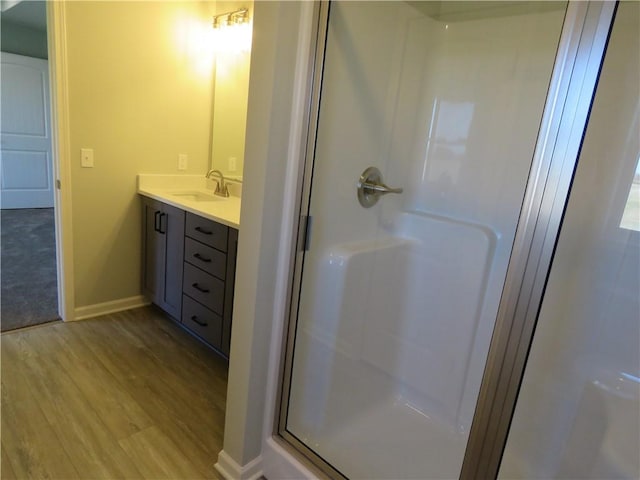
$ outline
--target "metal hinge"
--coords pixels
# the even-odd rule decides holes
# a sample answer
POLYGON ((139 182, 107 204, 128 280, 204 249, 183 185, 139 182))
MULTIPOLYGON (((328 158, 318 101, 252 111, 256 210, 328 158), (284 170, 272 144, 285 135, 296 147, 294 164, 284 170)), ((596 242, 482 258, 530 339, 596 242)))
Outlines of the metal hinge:
POLYGON ((58 179, 56 179, 56 187, 59 191, 61 188, 61 181, 58 179))
POLYGON ((308 251, 310 246, 310 242, 312 221, 312 216, 302 215, 300 219, 299 236, 298 243, 299 247, 299 251, 308 251))

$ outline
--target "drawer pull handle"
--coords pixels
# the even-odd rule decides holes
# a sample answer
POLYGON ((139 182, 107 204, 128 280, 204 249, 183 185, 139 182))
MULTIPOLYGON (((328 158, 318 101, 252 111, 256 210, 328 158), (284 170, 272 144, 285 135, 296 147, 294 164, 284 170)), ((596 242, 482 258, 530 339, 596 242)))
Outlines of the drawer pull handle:
POLYGON ((192 315, 191 318, 192 321, 201 326, 204 327, 208 326, 208 323, 200 321, 196 315, 192 315))
POLYGON ((211 290, 200 287, 198 283, 197 282, 192 284, 192 287, 199 291, 203 293, 209 293, 209 291, 211 290))
POLYGON ((195 230, 203 234, 208 235, 212 235, 213 232, 209 230, 207 230, 199 226, 195 227, 195 230))
POLYGON ((212 261, 210 258, 204 257, 200 254, 198 253, 196 253, 192 256, 199 260, 204 262, 209 263, 212 261))

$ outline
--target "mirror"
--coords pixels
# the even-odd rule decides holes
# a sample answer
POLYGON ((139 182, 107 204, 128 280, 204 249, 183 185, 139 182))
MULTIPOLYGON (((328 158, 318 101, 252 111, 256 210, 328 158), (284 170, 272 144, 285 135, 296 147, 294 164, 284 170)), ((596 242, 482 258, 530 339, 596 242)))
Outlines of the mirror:
POLYGON ((226 178, 242 181, 244 162, 244 149, 248 93, 253 7, 253 1, 216 1, 214 39, 216 56, 213 86, 213 95, 210 158, 210 168, 220 170, 226 178), (226 15, 237 11, 247 9, 247 21, 240 15, 226 15))

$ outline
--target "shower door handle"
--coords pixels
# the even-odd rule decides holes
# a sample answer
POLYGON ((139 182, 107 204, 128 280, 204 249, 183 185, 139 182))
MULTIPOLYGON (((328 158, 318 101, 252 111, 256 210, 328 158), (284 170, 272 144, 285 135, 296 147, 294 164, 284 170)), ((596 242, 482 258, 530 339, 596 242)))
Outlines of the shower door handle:
POLYGON ((359 203, 365 208, 369 208, 377 203, 380 196, 392 193, 399 194, 403 192, 403 188, 392 188, 383 183, 382 173, 375 167, 368 167, 360 176, 357 186, 357 195, 359 203))

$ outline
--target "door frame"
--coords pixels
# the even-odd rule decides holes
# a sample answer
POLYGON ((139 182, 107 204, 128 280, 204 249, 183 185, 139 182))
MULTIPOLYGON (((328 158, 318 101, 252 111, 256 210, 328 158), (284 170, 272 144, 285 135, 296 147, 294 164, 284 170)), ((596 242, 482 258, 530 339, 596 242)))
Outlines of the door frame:
MULTIPOLYGON (((520 385, 560 227, 590 110, 616 7, 615 2, 591 2, 569 1, 567 9, 523 203, 475 412, 466 450, 460 478, 496 478, 499 468, 520 385)), ((312 56, 307 80, 310 87, 304 125, 306 143, 302 146, 301 163, 297 181, 295 210, 298 214, 293 222, 290 245, 288 291, 282 342, 282 354, 273 434, 287 449, 301 455, 322 473, 333 478, 344 478, 342 474, 286 430, 286 421, 301 278, 303 250, 310 194, 329 10, 329 2, 321 2, 316 7, 313 20, 315 52, 312 56)))
POLYGON ((60 317, 65 321, 75 320, 74 308, 75 306, 73 256, 72 204, 71 191, 71 160, 69 118, 66 29, 66 2, 46 2, 49 68, 51 131, 54 183, 54 204, 56 239, 57 280, 58 288, 58 308, 60 317))
POLYGON ((562 72, 554 70, 531 173, 537 179, 527 185, 512 254, 485 368, 460 478, 467 480, 478 478, 497 478, 536 326, 578 160, 617 7, 617 2, 570 2, 562 34, 557 62, 562 62, 562 72))

